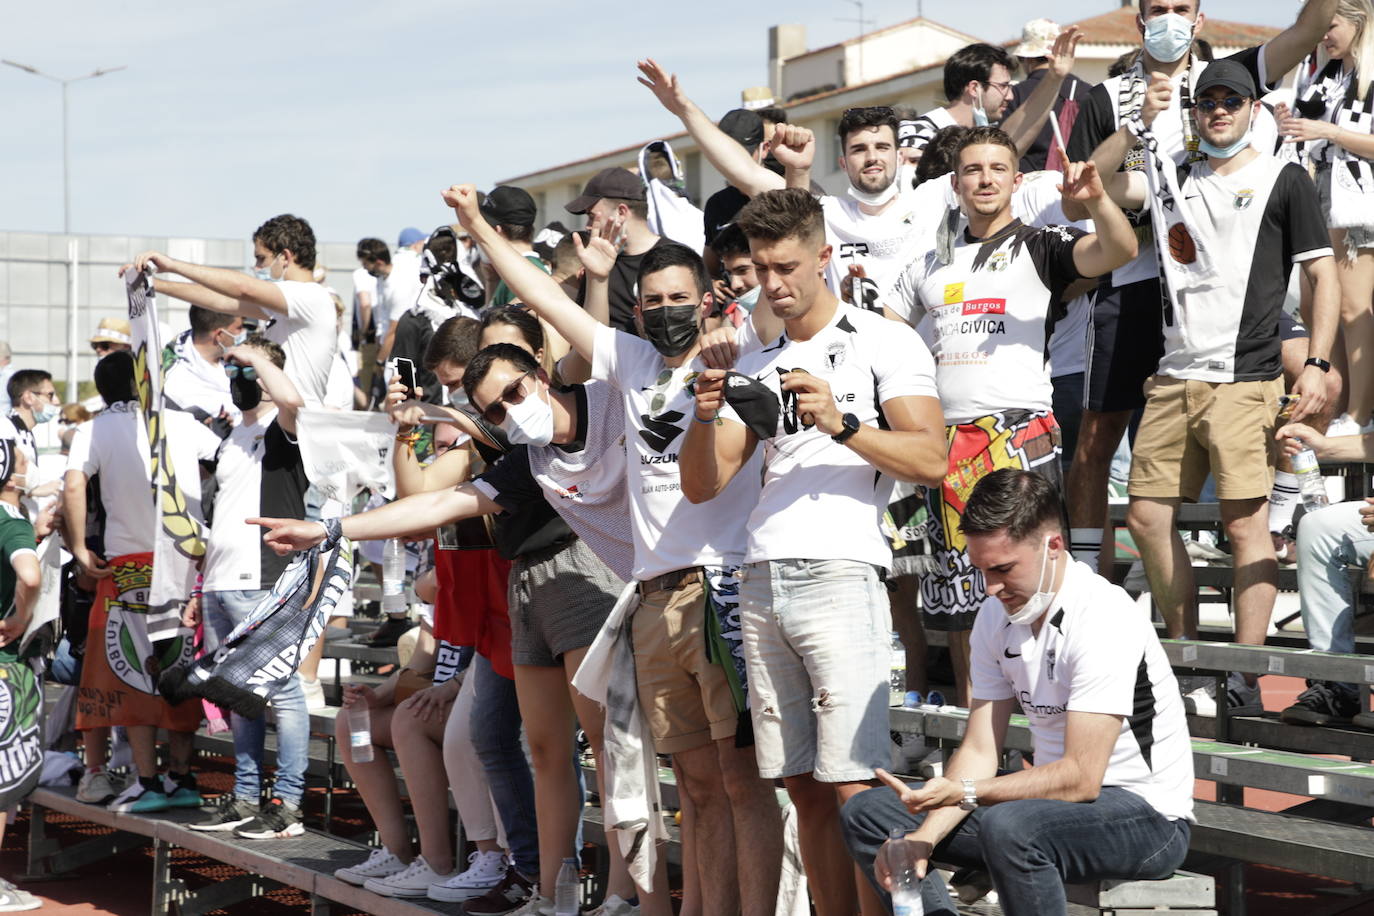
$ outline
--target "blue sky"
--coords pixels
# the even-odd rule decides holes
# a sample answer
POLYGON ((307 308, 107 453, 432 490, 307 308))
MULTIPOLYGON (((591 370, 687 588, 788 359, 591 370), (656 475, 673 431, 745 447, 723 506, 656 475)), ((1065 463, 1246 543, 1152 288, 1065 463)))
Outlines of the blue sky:
MULTIPOLYGON (((232 3, 73 2, 10 4, 0 55, 63 77, 126 63, 129 70, 70 86, 72 218, 74 232, 243 238, 268 215, 290 211, 309 218, 321 240, 348 241, 368 234, 393 239, 403 225, 433 226, 447 219, 436 192, 457 180, 488 186, 498 179, 601 152, 677 128, 635 79, 635 58, 651 55, 680 73, 695 98, 711 113, 735 106, 740 88, 766 83, 767 27, 781 21, 806 24, 811 48, 857 34, 856 7, 843 0, 793 0, 787 4, 554 2, 484 3, 413 0, 383 3, 236 0, 232 3)), ((5 166, 0 184, 0 230, 60 231, 62 218, 59 86, 9 67, 0 67, 5 166)), ((1024 19, 1043 14, 1067 23, 1112 9, 1110 0, 1065 0, 1040 10, 1013 0, 924 0, 924 15, 990 41, 1017 36, 1024 19)), ((1214 18, 1282 25, 1292 21, 1297 2, 1207 0, 1203 10, 1214 18)), ((881 28, 917 15, 915 0, 866 0, 863 14, 881 28)))

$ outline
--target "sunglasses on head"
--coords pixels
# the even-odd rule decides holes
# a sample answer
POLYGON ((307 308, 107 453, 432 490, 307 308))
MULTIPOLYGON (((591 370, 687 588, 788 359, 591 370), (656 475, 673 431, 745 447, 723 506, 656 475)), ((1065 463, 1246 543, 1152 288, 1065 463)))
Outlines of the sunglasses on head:
POLYGON ((1212 113, 1220 106, 1224 106, 1227 111, 1233 113, 1238 111, 1248 103, 1249 99, 1239 96, 1232 95, 1222 99, 1205 98, 1197 101, 1197 106, 1203 113, 1212 113))

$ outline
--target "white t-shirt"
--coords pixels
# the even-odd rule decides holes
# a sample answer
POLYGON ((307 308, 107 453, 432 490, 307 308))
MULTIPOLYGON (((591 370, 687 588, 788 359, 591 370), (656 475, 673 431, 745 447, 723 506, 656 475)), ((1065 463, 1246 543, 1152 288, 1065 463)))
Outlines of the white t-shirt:
POLYGON ((934 361, 916 332, 873 312, 840 303, 828 324, 807 341, 790 340, 785 334, 758 350, 743 356, 727 379, 726 404, 719 415, 726 421, 741 423, 753 430, 763 445, 764 474, 760 498, 749 518, 746 562, 786 559, 847 559, 890 568, 891 550, 879 527, 893 484, 853 450, 812 427, 803 427, 796 414, 794 397, 781 393, 780 375, 797 367, 828 381, 841 413, 854 413, 862 424, 876 425, 882 402, 909 396, 937 398, 934 361))
POLYGON ((1083 233, 1067 227, 1031 228, 1016 220, 987 240, 971 239, 966 230, 959 232, 950 265, 941 265, 932 249, 905 270, 885 304, 914 326, 927 318, 924 328, 938 367, 939 388, 946 423, 953 425, 1014 408, 1036 411, 1051 410, 1052 390, 1046 359, 1050 326, 1056 314, 1062 314, 1061 293, 1078 275, 1071 250, 1083 233))
POLYGON ((320 407, 325 401, 328 380, 337 351, 335 302, 326 288, 315 282, 282 280, 278 284, 287 302, 287 313, 275 313, 263 333, 266 338, 280 345, 286 356, 285 371, 308 407, 320 407))
POLYGON ((377 294, 373 312, 377 327, 377 339, 380 344, 384 339, 392 323, 397 321, 418 301, 422 288, 420 273, 420 257, 413 251, 405 247, 392 253, 390 274, 377 280, 377 294))
POLYGON ((941 106, 930 110, 920 115, 915 122, 915 141, 913 145, 915 149, 923 149, 942 128, 958 125, 946 107, 941 106))
POLYGON ((877 295, 891 286, 908 263, 929 247, 925 241, 939 221, 932 218, 944 193, 932 181, 901 192, 898 198, 879 214, 870 215, 863 212, 858 201, 846 195, 826 196, 821 198, 826 228, 827 242, 834 249, 826 271, 826 283, 838 296, 851 265, 861 265, 870 283, 866 285, 872 300, 855 303, 867 308, 877 308, 877 295))
MULTIPOLYGON (((746 545, 746 522, 759 497, 761 457, 755 454, 716 499, 696 506, 685 499, 681 491, 679 453, 686 431, 693 418, 694 396, 687 387, 705 366, 699 359, 670 370, 654 347, 643 339, 609 327, 598 328, 591 375, 612 385, 623 399, 626 424, 627 485, 632 516, 635 554, 634 577, 643 580, 688 567, 708 565, 733 566, 742 563, 746 545)), ((758 343, 747 322, 735 335, 742 353, 747 351, 749 338, 758 343)))
POLYGON ((595 381, 569 388, 576 400, 576 426, 580 439, 567 444, 538 447, 520 446, 503 456, 472 484, 508 512, 517 513, 533 499, 544 498, 598 557, 621 580, 633 579, 634 550, 629 501, 626 485, 626 427, 621 400, 611 386, 595 381))
MULTIPOLYGON (((106 515, 104 537, 106 558, 152 550, 156 518, 150 484, 147 432, 136 402, 131 401, 109 406, 88 423, 78 426, 68 456, 68 470, 80 471, 89 478, 99 474, 101 499, 106 515)), ((174 469, 191 517, 202 521, 200 460, 212 460, 222 440, 185 412, 165 410, 166 437, 174 469)))
POLYGON ((179 349, 177 359, 164 375, 163 390, 165 397, 183 410, 197 409, 212 417, 216 417, 225 412, 232 423, 237 423, 241 415, 239 409, 233 405, 228 377, 222 365, 205 360, 189 341, 179 349))
POLYGON ((1029 624, 1012 624, 1000 599, 988 597, 978 612, 971 638, 970 666, 973 698, 994 701, 1017 698, 1027 718, 1034 741, 1036 766, 1042 766, 1063 758, 1068 711, 1124 716, 1102 783, 1134 792, 1167 818, 1194 820, 1192 751, 1179 687, 1149 618, 1123 590, 1095 574, 1085 563, 1069 562, 1061 588, 1044 616, 1038 636, 1029 624))
POLYGON ((353 297, 353 314, 352 323, 355 328, 361 325, 360 295, 365 293, 370 297, 372 309, 376 309, 377 304, 378 280, 361 267, 357 267, 352 273, 353 297))

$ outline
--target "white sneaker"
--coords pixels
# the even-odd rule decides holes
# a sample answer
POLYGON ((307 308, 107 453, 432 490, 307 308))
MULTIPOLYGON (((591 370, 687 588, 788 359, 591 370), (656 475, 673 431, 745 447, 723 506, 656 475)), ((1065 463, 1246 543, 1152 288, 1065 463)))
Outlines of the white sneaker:
POLYGON ((337 869, 334 873, 334 877, 356 886, 363 886, 369 879, 386 877, 403 871, 407 866, 385 847, 379 847, 372 850, 368 858, 363 862, 353 866, 337 869))
MULTIPOLYGON (((1252 686, 1247 684, 1241 674, 1233 672, 1228 676, 1226 700, 1229 715, 1254 715, 1263 712, 1263 703, 1258 681, 1252 686)), ((1206 685, 1184 695, 1185 710, 1190 714, 1215 718, 1217 714, 1216 687, 1215 681, 1210 681, 1206 685)))
POLYGON ((0 912, 19 912, 42 908, 42 901, 28 892, 20 889, 7 880, 0 879, 0 912))
POLYGON ((538 894, 537 890, 525 904, 508 916, 555 916, 554 904, 551 899, 538 894))
POLYGON ((113 800, 118 792, 108 770, 103 769, 98 771, 84 773, 79 782, 75 797, 77 801, 88 804, 103 805, 113 800))
POLYGON ((370 878, 363 884, 366 890, 384 896, 410 898, 425 897, 430 886, 437 883, 442 883, 452 876, 452 872, 445 874, 438 873, 431 868, 422 855, 417 857, 403 870, 386 877, 370 878))
POLYGON ((445 902, 463 901, 481 895, 501 882, 507 871, 507 858, 503 852, 497 851, 474 852, 468 857, 469 866, 464 872, 457 874, 445 881, 431 884, 426 895, 433 900, 445 902))
POLYGON ((587 916, 639 916, 640 911, 639 907, 629 903, 617 895, 609 895, 600 906, 590 912, 587 916))

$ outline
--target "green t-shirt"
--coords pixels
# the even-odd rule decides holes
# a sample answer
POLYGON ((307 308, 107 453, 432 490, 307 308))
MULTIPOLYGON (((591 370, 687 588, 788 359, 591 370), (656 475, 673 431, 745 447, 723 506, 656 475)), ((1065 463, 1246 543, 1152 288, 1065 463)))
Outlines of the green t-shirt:
MULTIPOLYGON (((36 542, 34 530, 31 524, 22 514, 18 508, 8 503, 0 503, 0 552, 5 560, 0 566, 0 619, 7 618, 16 613, 15 596, 17 577, 13 567, 13 558, 25 552, 36 555, 36 542)), ((14 642, 0 650, 0 656, 16 656, 19 650, 19 642, 14 642)))
MULTIPOLYGON (((502 279, 494 290, 488 307, 496 307, 509 305, 517 301, 514 295, 502 279)), ((532 262, 547 274, 551 273, 550 269, 537 254, 530 252, 525 254, 526 259, 532 262)))

